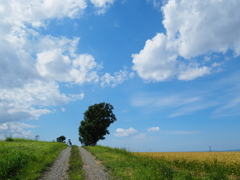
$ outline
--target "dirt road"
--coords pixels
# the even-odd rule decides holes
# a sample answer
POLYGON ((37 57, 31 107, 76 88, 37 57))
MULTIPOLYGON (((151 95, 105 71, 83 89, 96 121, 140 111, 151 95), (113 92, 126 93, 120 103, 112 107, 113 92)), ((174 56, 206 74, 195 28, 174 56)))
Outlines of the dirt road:
POLYGON ((91 154, 81 147, 79 147, 83 163, 83 168, 85 172, 86 178, 88 180, 108 180, 107 175, 107 173, 103 170, 104 168, 99 161, 96 160, 94 156, 91 155, 91 154))
MULTIPOLYGON (((67 174, 68 166, 69 168, 68 162, 69 160, 71 147, 68 147, 62 151, 54 163, 42 176, 39 180, 69 180, 69 178, 67 174)), ((109 180, 107 177, 107 173, 103 171, 104 167, 94 158, 96 157, 93 156, 83 148, 79 147, 83 163, 83 168, 85 172, 86 177, 84 178, 87 180, 109 180)))
POLYGON ((39 180, 67 180, 69 179, 67 174, 68 166, 68 162, 69 160, 71 147, 68 147, 62 151, 59 155, 55 162, 54 163, 50 168, 51 169, 47 170, 39 180))

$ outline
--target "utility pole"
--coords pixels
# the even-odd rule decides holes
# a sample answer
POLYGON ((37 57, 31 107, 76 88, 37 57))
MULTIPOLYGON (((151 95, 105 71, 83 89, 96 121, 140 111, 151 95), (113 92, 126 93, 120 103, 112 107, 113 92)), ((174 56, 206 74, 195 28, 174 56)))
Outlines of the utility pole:
POLYGON ((209 150, 211 153, 211 146, 209 146, 209 150))

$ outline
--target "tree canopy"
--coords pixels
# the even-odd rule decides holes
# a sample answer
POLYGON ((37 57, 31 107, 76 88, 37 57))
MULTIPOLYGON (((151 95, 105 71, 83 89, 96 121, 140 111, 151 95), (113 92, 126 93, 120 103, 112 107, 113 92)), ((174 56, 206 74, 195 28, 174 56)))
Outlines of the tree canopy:
POLYGON ((107 103, 99 103, 88 107, 88 109, 84 114, 84 120, 81 121, 79 128, 79 140, 83 145, 88 146, 92 146, 96 145, 99 140, 104 140, 106 134, 110 134, 108 130, 107 129, 110 125, 112 123, 117 120, 115 116, 112 111, 114 108, 111 104, 107 103))
POLYGON ((61 142, 65 143, 65 141, 66 137, 62 135, 63 136, 61 136, 57 138, 57 142, 61 142))

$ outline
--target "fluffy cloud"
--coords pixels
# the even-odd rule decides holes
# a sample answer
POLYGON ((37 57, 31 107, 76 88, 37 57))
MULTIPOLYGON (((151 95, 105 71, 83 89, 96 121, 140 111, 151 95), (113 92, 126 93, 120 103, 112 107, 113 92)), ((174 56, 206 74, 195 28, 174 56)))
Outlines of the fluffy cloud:
POLYGON ((37 61, 36 68, 40 75, 45 78, 53 80, 65 81, 69 81, 71 80, 68 74, 71 68, 70 65, 70 61, 69 57, 62 54, 61 50, 57 49, 56 49, 49 51, 45 51, 37 54, 37 61))
POLYGON ((105 7, 114 3, 115 0, 90 0, 92 4, 93 3, 96 7, 105 7))
POLYGON ((1 122, 16 121, 27 119, 36 119, 43 114, 51 113, 51 111, 46 108, 49 106, 53 106, 65 104, 78 99, 82 99, 84 95, 66 95, 60 92, 58 82, 67 82, 80 85, 87 82, 97 81, 98 77, 96 74, 97 64, 91 56, 83 54, 75 54, 76 46, 79 39, 56 38, 49 36, 41 36, 37 34, 34 37, 37 42, 33 42, 26 37, 15 37, 17 38, 16 42, 12 40, 17 34, 10 34, 6 39, 6 48, 2 43, 0 46, 3 47, 0 52, 3 56, 0 63, 1 65, 0 91, 1 97, 0 109, 1 115, 1 122), (26 48, 31 45, 31 48, 26 48))
POLYGON ((138 75, 144 79, 151 81, 161 81, 172 78, 175 74, 176 70, 176 55, 170 52, 172 51, 166 47, 167 39, 165 35, 163 34, 157 34, 153 39, 149 40, 147 40, 144 49, 139 52, 141 53, 132 55, 134 64, 133 69, 134 70, 138 72, 138 75))
POLYGON ((29 23, 33 25, 34 26, 39 26, 37 27, 44 25, 42 21, 47 19, 54 18, 62 18, 66 16, 72 18, 78 17, 83 11, 87 6, 85 0, 67 0, 69 1, 61 0, 38 0, 34 1, 28 0, 14 0, 12 1, 5 1, 1 2, 0 8, 0 12, 3 18, 2 17, 2 22, 12 23, 18 25, 24 23, 29 23))
POLYGON ((117 133, 113 134, 118 137, 126 137, 136 134, 138 131, 136 129, 132 128, 126 129, 118 128, 114 131, 117 133))
MULTIPOLYGON (((34 1, 13 0, 11 1, 2 1, 0 4, 0 54, 1 58, 0 63, 0 123, 19 121, 29 119, 36 119, 45 114, 51 113, 50 106, 59 106, 85 97, 83 93, 75 94, 66 94, 60 91, 60 83, 66 83, 80 85, 87 83, 95 83, 100 81, 100 77, 97 73, 103 66, 97 63, 92 55, 88 54, 80 54, 76 53, 80 38, 54 37, 50 35, 43 35, 41 29, 47 29, 50 20, 64 18, 79 18, 86 8, 87 4, 85 0, 38 0, 34 1)), ((114 2, 112 1, 92 1, 96 7, 105 9, 114 2)), ((117 72, 114 82, 111 81, 108 85, 112 83, 120 83, 122 80, 117 72)))
POLYGON ((97 64, 95 61, 93 56, 87 54, 83 54, 79 56, 78 57, 78 58, 73 61, 73 67, 76 69, 71 70, 71 72, 70 73, 76 83, 78 83, 82 84, 86 82, 97 82, 99 81, 99 77, 97 74, 97 70, 102 68, 101 65, 97 64))
MULTIPOLYGON (((98 75, 98 71, 102 69, 102 65, 96 62, 94 57, 89 54, 81 54, 77 53, 77 48, 80 38, 55 37, 51 35, 45 35, 41 34, 42 30, 47 30, 50 20, 64 18, 79 18, 84 11, 87 5, 85 0, 39 0, 33 1, 13 0, 11 1, 2 1, 0 4, 0 55, 1 59, 0 62, 0 138, 3 139, 7 136, 28 138, 35 137, 29 129, 34 127, 17 121, 32 119, 38 119, 41 115, 46 114, 53 113, 52 106, 60 106, 76 100, 83 99, 85 95, 81 92, 78 94, 66 94, 60 91, 60 83, 64 83, 82 85, 85 83, 95 83, 100 82, 102 86, 115 86, 133 75, 128 73, 125 69, 111 75, 107 73, 101 77, 98 75)), ((98 13, 103 13, 113 4, 114 0, 96 1, 91 1, 97 9, 98 13)), ((59 109, 64 112, 65 108, 59 109)))
POLYGON ((101 68, 101 65, 97 64, 95 61, 94 57, 88 54, 84 54, 76 55, 78 54, 69 55, 65 55, 66 51, 65 52, 63 48, 59 49, 56 49, 56 48, 48 51, 44 51, 40 53, 37 54, 37 59, 36 68, 40 75, 45 78, 49 80, 56 80, 64 82, 70 82, 78 84, 83 84, 87 82, 89 83, 92 82, 98 82, 99 78, 97 74, 97 70, 101 68))
POLYGON ((82 93, 78 95, 66 95, 60 92, 58 83, 53 82, 49 82, 37 81, 33 83, 28 83, 23 86, 25 87, 20 88, 4 89, 0 89, 0 115, 1 123, 5 122, 14 121, 18 121, 28 119, 36 119, 43 114, 51 113, 51 111, 45 108, 51 106, 56 106, 60 105, 65 104, 78 99, 82 99, 84 96, 82 93))
POLYGON ((178 78, 180 80, 192 80, 198 77, 200 77, 211 73, 211 67, 204 66, 200 67, 199 66, 199 65, 194 63, 190 63, 188 66, 182 69, 182 68, 179 69, 179 73, 178 78))
POLYGON ((168 38, 177 42, 177 47, 179 55, 185 58, 188 58, 200 55, 210 51, 215 52, 220 52, 225 53, 228 49, 232 49, 238 56, 240 52, 239 50, 240 46, 239 42, 240 38, 240 22, 239 20, 240 12, 236 10, 239 9, 240 5, 238 1, 232 0, 221 0, 223 1, 215 0, 211 1, 205 0, 201 2, 197 0, 190 1, 184 0, 179 1, 171 0, 162 8, 164 16, 163 24, 166 29, 168 38))
POLYGON ((157 132, 161 129, 158 127, 152 127, 147 130, 150 132, 157 132))
POLYGON ((113 4, 115 0, 90 0, 93 5, 97 8, 97 12, 98 14, 102 14, 105 13, 108 8, 113 4))
POLYGON ((29 138, 33 137, 33 135, 31 131, 31 130, 26 131, 25 129, 31 128, 35 128, 35 126, 29 125, 24 123, 14 122, 16 123, 10 122, 8 123, 6 123, 0 124, 0 139, 3 139, 7 137, 5 136, 10 136, 14 138, 18 137, 19 138, 29 138))
POLYGON ((134 76, 133 72, 129 73, 126 69, 125 67, 124 70, 120 70, 119 72, 115 72, 114 75, 115 76, 110 75, 109 73, 105 73, 101 78, 101 85, 102 87, 109 86, 115 87, 117 84, 121 84, 122 83, 126 80, 130 78, 133 78, 134 76))
POLYGON ((216 67, 214 66, 215 62, 211 62, 206 66, 204 60, 198 60, 197 66, 193 67, 191 61, 207 53, 215 52, 225 54, 228 50, 232 50, 235 54, 235 56, 239 56, 240 52, 240 23, 239 19, 240 13, 237 9, 240 9, 240 3, 234 0, 229 1, 225 0, 220 1, 216 0, 211 1, 205 0, 201 1, 195 0, 191 1, 185 0, 170 0, 161 8, 164 16, 163 24, 166 30, 166 34, 159 33, 150 40, 147 40, 143 49, 137 54, 133 54, 133 68, 142 79, 149 81, 164 81, 173 78, 177 78, 180 80, 191 80, 212 73, 216 67))

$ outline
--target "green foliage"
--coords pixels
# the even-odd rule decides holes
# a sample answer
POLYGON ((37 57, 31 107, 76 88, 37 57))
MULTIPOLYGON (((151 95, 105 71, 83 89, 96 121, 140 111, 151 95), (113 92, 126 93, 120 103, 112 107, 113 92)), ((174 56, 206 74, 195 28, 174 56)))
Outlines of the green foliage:
MULTIPOLYGON (((90 152, 98 158, 103 164, 110 173, 111 179, 137 179, 160 180, 217 180, 240 179, 239 175, 236 170, 235 173, 231 173, 232 171, 228 164, 223 164, 216 160, 216 161, 210 164, 210 162, 190 161, 184 161, 183 159, 178 161, 168 159, 164 157, 160 157, 158 158, 149 156, 145 156, 134 153, 129 152, 124 149, 112 148, 100 146, 96 146, 92 147, 88 146, 83 147, 90 152)), ((239 168, 239 162, 238 164, 238 170, 239 168)))
POLYGON ((21 139, 14 139, 14 141, 10 143, 4 141, 0 141, 0 179, 13 179, 17 180, 26 179, 32 180, 40 177, 42 171, 46 169, 46 167, 52 164, 55 160, 58 155, 66 146, 66 144, 60 143, 47 142, 31 140, 21 139))
POLYGON ((15 140, 11 137, 6 137, 5 141, 10 142, 14 141, 15 140))
POLYGON ((84 173, 82 169, 82 165, 83 165, 80 153, 78 146, 74 145, 73 145, 71 149, 71 154, 69 160, 69 169, 68 173, 69 177, 70 180, 83 180, 84 178, 84 173))
POLYGON ((63 136, 61 136, 57 138, 57 142, 60 142, 65 143, 66 137, 62 135, 63 136))
POLYGON ((111 104, 107 103, 98 103, 100 104, 95 104, 91 106, 90 105, 88 109, 84 114, 84 120, 80 122, 79 131, 79 140, 83 145, 88 146, 94 146, 100 140, 104 140, 105 138, 104 136, 110 132, 106 129, 110 126, 110 124, 117 120, 115 116, 112 111, 114 108, 111 104))

